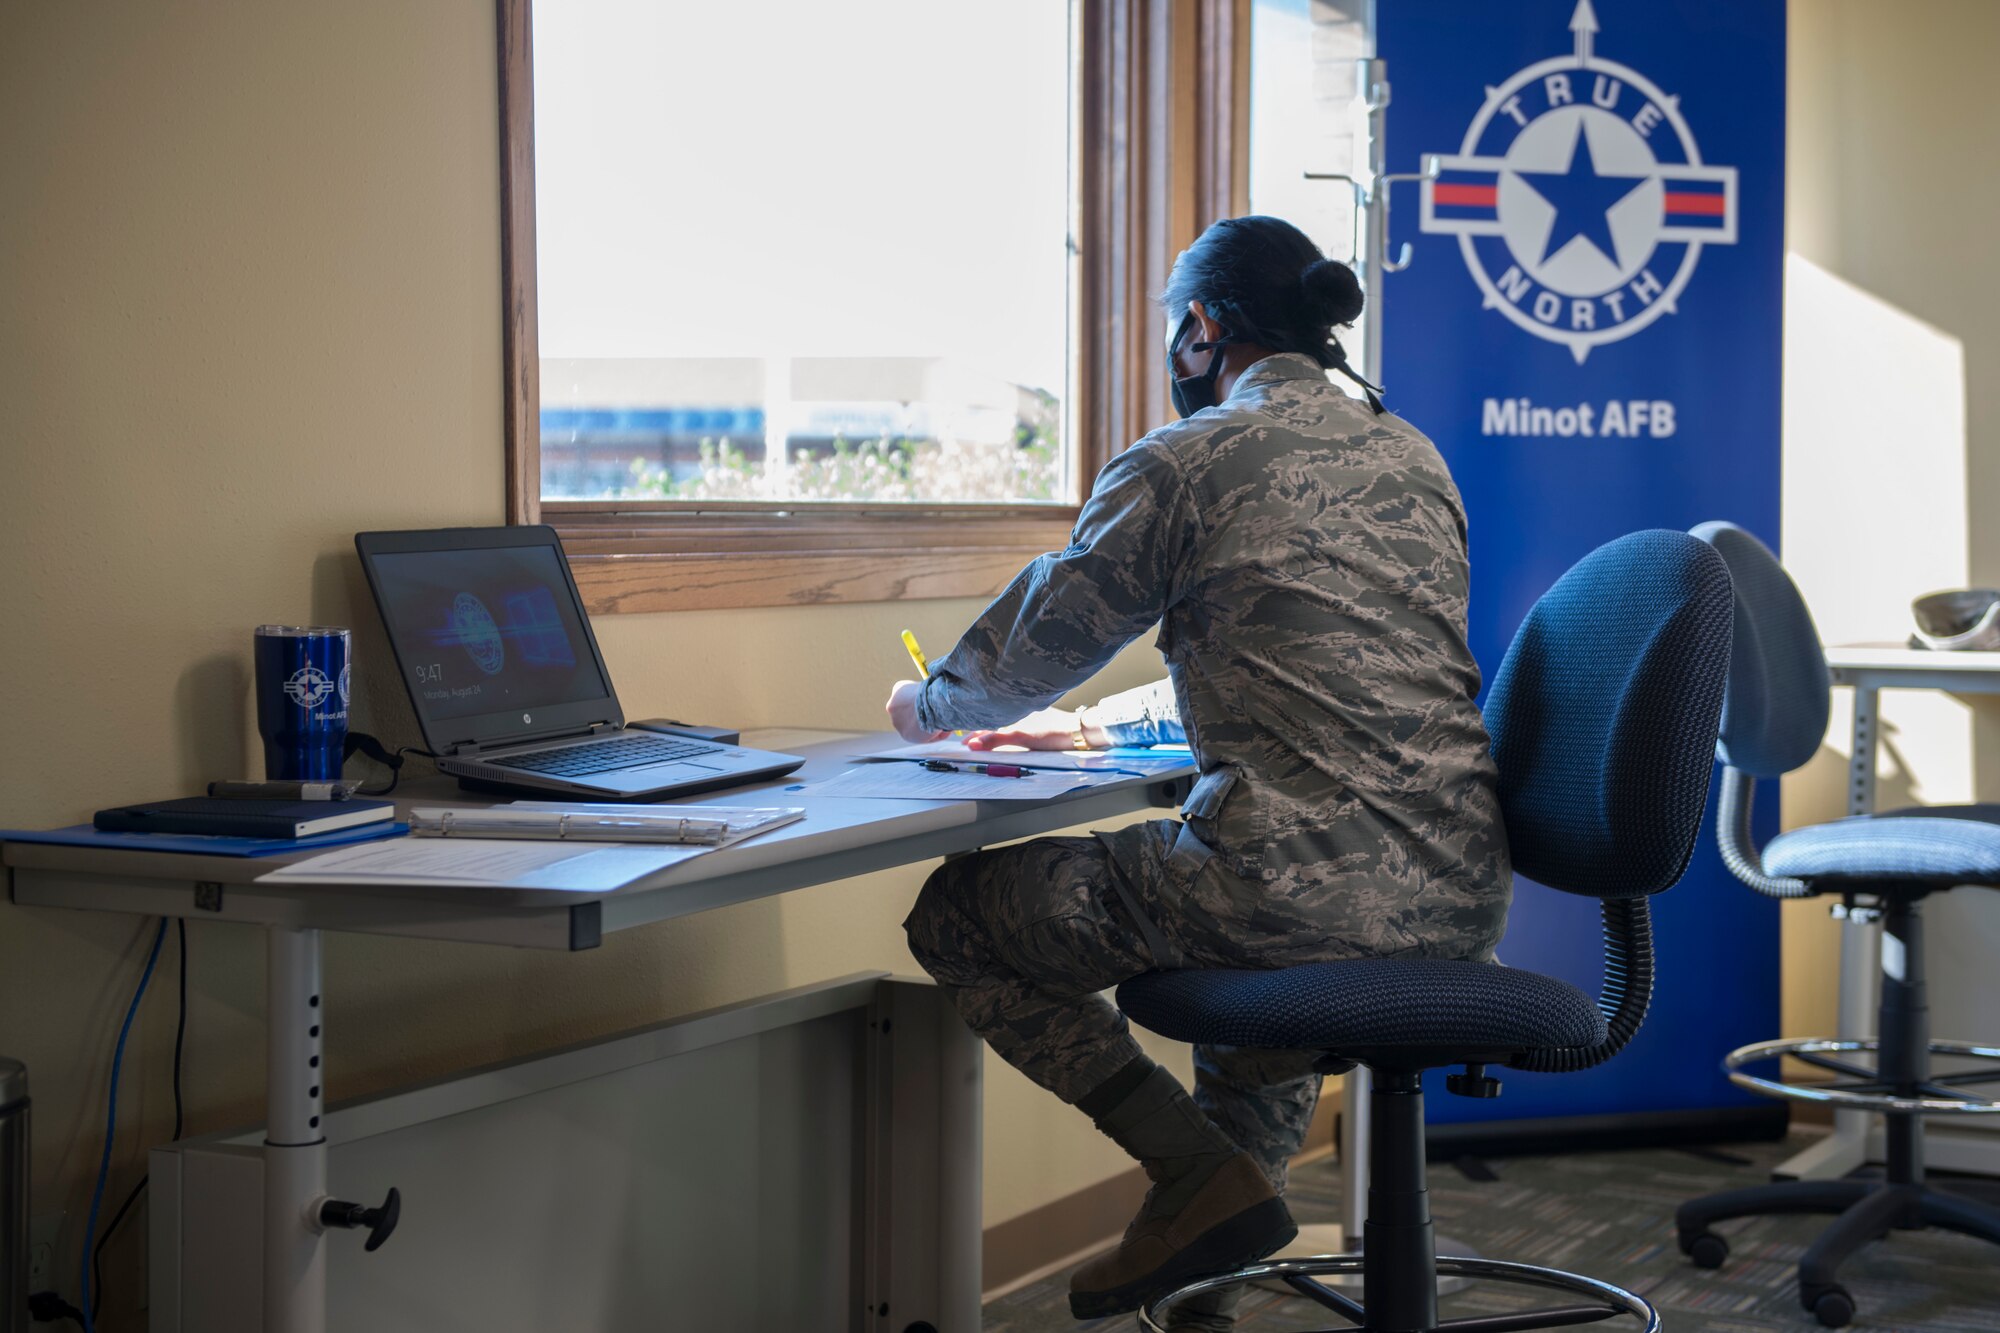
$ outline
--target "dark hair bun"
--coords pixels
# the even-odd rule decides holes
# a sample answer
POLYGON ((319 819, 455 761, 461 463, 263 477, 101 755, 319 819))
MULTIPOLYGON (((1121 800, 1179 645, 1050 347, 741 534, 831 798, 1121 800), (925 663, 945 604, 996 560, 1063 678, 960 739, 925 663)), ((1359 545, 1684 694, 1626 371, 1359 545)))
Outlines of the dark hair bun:
POLYGON ((1364 302, 1362 290, 1355 274, 1348 265, 1334 260, 1320 259, 1306 266, 1299 279, 1305 309, 1317 322, 1329 325, 1349 325, 1361 314, 1364 302))

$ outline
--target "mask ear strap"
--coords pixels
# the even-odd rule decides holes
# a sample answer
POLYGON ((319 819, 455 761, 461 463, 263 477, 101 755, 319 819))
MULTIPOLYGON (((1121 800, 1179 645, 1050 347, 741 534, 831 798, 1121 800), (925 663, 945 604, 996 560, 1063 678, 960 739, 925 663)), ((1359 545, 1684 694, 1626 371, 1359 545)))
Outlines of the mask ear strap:
POLYGON ((1213 351, 1208 367, 1199 377, 1213 383, 1219 374, 1222 366, 1222 348, 1249 340, 1234 333, 1224 332, 1221 337, 1211 340, 1200 341, 1189 344, 1186 350, 1194 354, 1213 351))
MULTIPOLYGON (((1246 341, 1244 337, 1232 332, 1224 331, 1219 338, 1209 341, 1200 341, 1189 344, 1185 350, 1196 353, 1246 341)), ((1232 303, 1221 300, 1209 302, 1209 317, 1221 328, 1228 329, 1227 319, 1233 312, 1232 303)), ((1184 318, 1184 322, 1194 320, 1194 314, 1191 309, 1184 318)))

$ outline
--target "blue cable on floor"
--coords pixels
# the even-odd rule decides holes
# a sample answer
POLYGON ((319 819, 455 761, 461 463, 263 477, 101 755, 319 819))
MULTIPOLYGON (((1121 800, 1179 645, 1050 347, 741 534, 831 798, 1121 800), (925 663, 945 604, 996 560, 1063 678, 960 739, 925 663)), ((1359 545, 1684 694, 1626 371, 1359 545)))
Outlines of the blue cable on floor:
POLYGON ((121 1027, 114 1054, 108 1098, 107 1121, 103 1152, 93 1191, 84 1242, 81 1269, 81 1297, 79 1304, 85 1333, 94 1333, 94 1304, 90 1290, 91 1254, 97 1229, 97 1220, 108 1176, 114 1141, 119 1077, 123 1051, 135 1016, 152 974, 163 942, 168 919, 162 916, 143 972, 121 1027))

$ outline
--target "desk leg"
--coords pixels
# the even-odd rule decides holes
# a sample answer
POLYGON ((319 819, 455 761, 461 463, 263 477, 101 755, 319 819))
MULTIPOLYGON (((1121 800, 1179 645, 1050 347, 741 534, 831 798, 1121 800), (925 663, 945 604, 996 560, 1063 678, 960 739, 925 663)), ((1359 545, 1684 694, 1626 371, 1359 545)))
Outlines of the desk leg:
POLYGON ((264 1230, 263 1304, 266 1333, 324 1333, 326 1292, 324 1234, 316 1219, 325 1190, 327 1146, 321 1127, 323 1075, 322 1060, 321 956, 319 930, 272 926, 268 932, 267 1013, 267 1132, 263 1150, 264 1230))
MULTIPOLYGON (((1843 1039, 1864 1039, 1873 1033, 1878 980, 1879 925, 1850 916, 1842 922, 1837 1035, 1843 1039)), ((1869 1112, 1857 1110, 1836 1110, 1834 1133, 1777 1166, 1772 1174, 1782 1179, 1838 1179, 1865 1162, 1869 1112)), ((1876 801, 1876 770, 1879 742, 1878 688, 1858 682, 1853 688, 1853 730, 1848 791, 1848 815, 1874 814, 1876 801)))
POLYGON ((938 1303, 941 1333, 978 1333, 982 1325, 982 1191, 984 1042, 952 1012, 939 1017, 938 1247, 938 1303))
POLYGON ((1362 1252, 1368 1208, 1370 1126, 1369 1122, 1371 1075, 1367 1068, 1358 1065, 1342 1075, 1343 1087, 1339 1152, 1342 1177, 1342 1221, 1345 1251, 1352 1254, 1362 1252))

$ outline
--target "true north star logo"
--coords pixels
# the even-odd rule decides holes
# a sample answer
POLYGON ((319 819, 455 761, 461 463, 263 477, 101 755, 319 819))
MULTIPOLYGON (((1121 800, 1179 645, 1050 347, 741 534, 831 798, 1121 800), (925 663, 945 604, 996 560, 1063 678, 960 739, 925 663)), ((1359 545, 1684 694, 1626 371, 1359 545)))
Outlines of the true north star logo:
POLYGON ((309 709, 317 706, 336 690, 335 681, 315 666, 306 665, 294 672, 286 681, 283 687, 286 693, 298 706, 309 709))
POLYGON ((1703 246, 1736 241, 1737 171, 1704 164, 1675 98, 1629 67, 1596 58, 1591 49, 1598 25, 1590 0, 1578 0, 1571 23, 1575 52, 1526 67, 1488 93, 1456 156, 1439 156, 1439 174, 1422 189, 1422 231, 1457 235, 1467 267, 1484 294, 1484 304, 1538 337, 1566 345, 1580 364, 1594 346, 1628 338, 1669 312, 1693 275, 1703 246))

